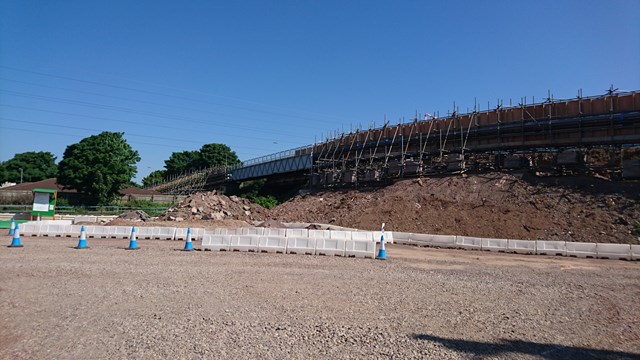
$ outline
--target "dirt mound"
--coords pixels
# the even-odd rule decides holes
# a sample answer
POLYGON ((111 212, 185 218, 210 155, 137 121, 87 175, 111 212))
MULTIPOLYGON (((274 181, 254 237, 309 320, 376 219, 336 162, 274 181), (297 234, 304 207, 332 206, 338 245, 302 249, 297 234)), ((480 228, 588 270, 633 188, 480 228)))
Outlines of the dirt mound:
POLYGON ((148 221, 151 217, 143 211, 141 210, 137 210, 135 211, 130 211, 122 214, 117 217, 117 219, 121 219, 131 221, 148 221))
POLYGON ((206 220, 220 221, 225 220, 232 220, 251 221, 264 219, 265 215, 266 209, 259 205, 250 202, 249 200, 235 196, 227 196, 213 191, 211 192, 203 192, 192 194, 181 201, 174 207, 170 208, 159 217, 159 220, 166 221, 183 221, 206 220))
POLYGON ((282 223, 278 221, 270 219, 267 220, 257 225, 258 227, 273 228, 286 228, 286 226, 282 223))
POLYGON ((462 175, 434 178, 402 180, 383 188, 335 191, 300 195, 270 210, 269 218, 286 222, 324 222, 342 226, 373 230, 379 229, 381 223, 386 222, 386 230, 411 232, 522 239, 539 239, 590 242, 639 243, 634 226, 640 219, 640 182, 615 182, 594 178, 549 178, 529 177, 519 178, 509 174, 491 173, 479 175, 462 175))

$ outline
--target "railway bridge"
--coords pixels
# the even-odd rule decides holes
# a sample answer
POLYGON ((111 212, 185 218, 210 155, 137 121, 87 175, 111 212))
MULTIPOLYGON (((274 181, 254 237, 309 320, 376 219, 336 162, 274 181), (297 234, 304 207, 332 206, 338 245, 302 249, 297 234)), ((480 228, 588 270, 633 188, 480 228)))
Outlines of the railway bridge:
POLYGON ((172 178, 151 188, 164 193, 182 194, 211 189, 226 183, 265 178, 283 182, 309 181, 311 187, 331 187, 381 184, 397 178, 426 176, 451 173, 493 170, 536 171, 555 173, 606 173, 611 177, 640 179, 640 91, 620 92, 609 91, 606 95, 565 100, 548 99, 544 102, 506 107, 498 106, 494 109, 463 114, 453 113, 443 118, 426 120, 414 119, 409 123, 389 125, 342 134, 315 144, 246 161, 235 167, 210 168, 172 178))

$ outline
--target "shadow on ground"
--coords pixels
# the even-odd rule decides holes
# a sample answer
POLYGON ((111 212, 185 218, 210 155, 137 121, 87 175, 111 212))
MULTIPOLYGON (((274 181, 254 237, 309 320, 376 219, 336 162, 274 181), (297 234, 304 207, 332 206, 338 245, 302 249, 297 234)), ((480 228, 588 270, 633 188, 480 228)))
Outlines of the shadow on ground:
POLYGON ((436 336, 423 334, 415 334, 414 338, 420 340, 425 340, 440 343, 448 348, 478 357, 512 354, 512 355, 523 354, 531 355, 550 360, 578 359, 591 360, 640 360, 640 353, 634 353, 569 346, 557 344, 547 344, 517 340, 510 340, 504 339, 499 342, 494 343, 444 338, 436 336))

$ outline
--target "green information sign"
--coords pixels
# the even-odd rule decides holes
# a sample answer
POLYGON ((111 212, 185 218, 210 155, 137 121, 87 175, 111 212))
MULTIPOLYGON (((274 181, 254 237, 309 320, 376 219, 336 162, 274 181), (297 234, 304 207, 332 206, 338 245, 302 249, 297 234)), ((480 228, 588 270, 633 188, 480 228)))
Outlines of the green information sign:
POLYGON ((32 218, 43 217, 55 217, 55 208, 57 197, 57 190, 49 189, 34 188, 33 191, 34 197, 33 206, 31 214, 32 218))

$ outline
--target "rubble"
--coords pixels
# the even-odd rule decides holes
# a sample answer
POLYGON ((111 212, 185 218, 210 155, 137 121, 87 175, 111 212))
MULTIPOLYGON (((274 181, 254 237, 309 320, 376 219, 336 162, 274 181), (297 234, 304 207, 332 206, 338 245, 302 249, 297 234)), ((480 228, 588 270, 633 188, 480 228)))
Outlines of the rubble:
POLYGON ((215 191, 209 192, 201 192, 190 195, 177 204, 160 215, 159 220, 164 221, 182 221, 205 220, 217 221, 228 220, 234 220, 251 221, 264 219, 266 210, 259 205, 252 203, 248 200, 234 195, 229 197, 215 191))

